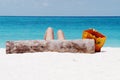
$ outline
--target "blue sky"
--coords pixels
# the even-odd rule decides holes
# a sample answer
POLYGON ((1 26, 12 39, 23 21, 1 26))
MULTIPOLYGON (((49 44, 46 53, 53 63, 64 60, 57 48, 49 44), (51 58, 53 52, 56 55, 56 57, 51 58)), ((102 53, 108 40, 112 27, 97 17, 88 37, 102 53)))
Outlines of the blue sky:
POLYGON ((4 15, 5 17, 5 15, 18 16, 120 16, 120 0, 0 0, 0 15, 4 15))

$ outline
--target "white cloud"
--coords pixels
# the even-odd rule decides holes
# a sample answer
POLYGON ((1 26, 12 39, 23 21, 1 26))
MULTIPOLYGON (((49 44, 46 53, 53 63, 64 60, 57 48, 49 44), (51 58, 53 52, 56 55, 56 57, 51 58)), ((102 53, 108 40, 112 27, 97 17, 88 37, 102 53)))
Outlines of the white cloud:
POLYGON ((102 0, 98 1, 94 0, 88 1, 90 0, 0 0, 0 15, 86 15, 84 14, 88 15, 92 15, 90 14, 95 15, 118 15, 120 14, 120 10, 119 6, 120 8, 119 2, 120 4, 120 0, 102 0), (103 12, 105 13, 107 14, 103 14, 103 12))
POLYGON ((42 5, 44 7, 48 7, 50 5, 46 2, 43 2, 42 5))

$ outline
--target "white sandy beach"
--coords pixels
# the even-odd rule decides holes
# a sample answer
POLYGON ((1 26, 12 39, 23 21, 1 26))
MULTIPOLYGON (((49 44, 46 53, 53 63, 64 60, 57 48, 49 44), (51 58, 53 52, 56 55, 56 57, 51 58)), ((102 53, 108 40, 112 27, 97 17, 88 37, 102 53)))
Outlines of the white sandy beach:
POLYGON ((0 80, 120 80, 120 48, 116 48, 104 47, 100 53, 92 54, 83 54, 65 53, 49 52, 37 53, 15 54, 7 54, 5 53, 5 49, 0 49, 0 80))

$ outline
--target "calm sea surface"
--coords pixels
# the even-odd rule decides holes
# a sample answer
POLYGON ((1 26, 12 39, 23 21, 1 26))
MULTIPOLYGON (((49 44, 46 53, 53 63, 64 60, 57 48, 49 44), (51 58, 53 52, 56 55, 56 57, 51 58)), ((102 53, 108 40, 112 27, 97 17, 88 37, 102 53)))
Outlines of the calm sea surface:
POLYGON ((40 17, 42 16, 26 16, 28 17, 22 16, 1 16, 0 19, 0 47, 5 47, 5 42, 9 40, 36 40, 43 39, 44 34, 46 30, 49 26, 53 28, 55 33, 55 37, 56 39, 56 34, 58 29, 62 29, 65 35, 65 38, 68 39, 80 39, 82 38, 82 34, 83 30, 89 29, 90 28, 94 28, 100 32, 107 36, 107 38, 106 42, 104 46, 107 47, 120 47, 120 18, 119 16, 113 17, 115 16, 103 17, 83 17, 79 16, 73 17, 72 16, 66 17, 68 16, 60 17, 54 16, 50 17, 46 16, 40 17))

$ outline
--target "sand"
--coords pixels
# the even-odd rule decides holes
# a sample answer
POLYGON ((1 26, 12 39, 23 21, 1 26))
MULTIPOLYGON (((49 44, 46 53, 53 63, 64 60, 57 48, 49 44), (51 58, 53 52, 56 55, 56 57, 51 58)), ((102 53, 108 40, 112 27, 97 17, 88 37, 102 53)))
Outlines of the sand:
POLYGON ((104 47, 100 53, 92 54, 88 54, 70 53, 62 53, 52 52, 34 53, 16 54, 7 54, 5 53, 5 49, 0 49, 0 80, 120 80, 120 48, 116 48, 104 47))

